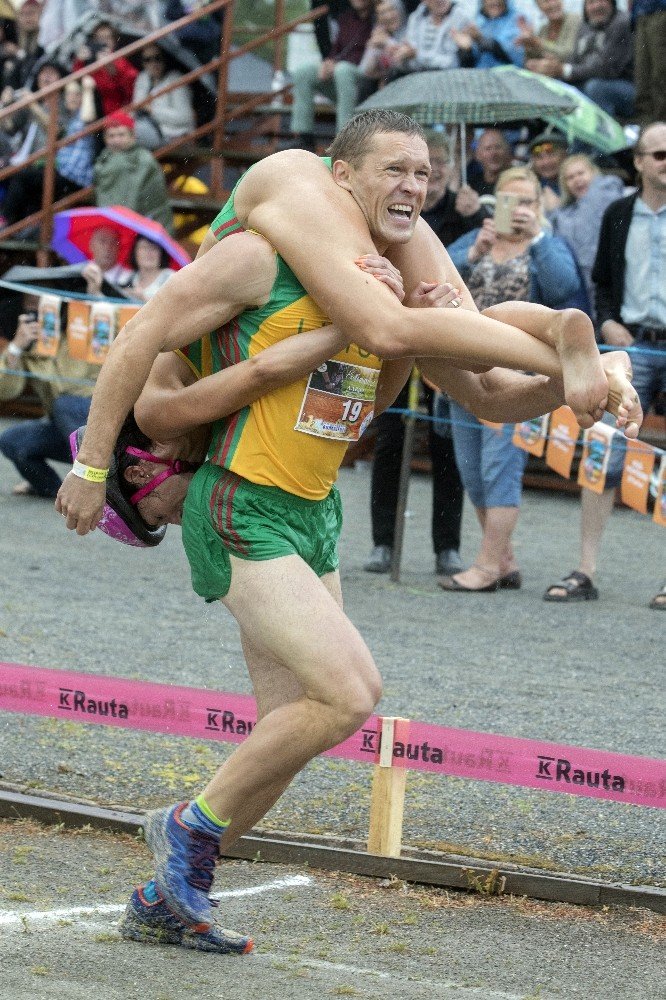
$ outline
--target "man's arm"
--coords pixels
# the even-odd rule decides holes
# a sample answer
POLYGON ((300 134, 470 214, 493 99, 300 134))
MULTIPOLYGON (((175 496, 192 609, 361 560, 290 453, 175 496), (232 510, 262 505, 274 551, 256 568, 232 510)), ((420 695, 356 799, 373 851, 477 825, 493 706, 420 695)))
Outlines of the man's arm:
MULTIPOLYGON (((147 380, 152 364, 159 353, 187 345, 227 322, 249 305, 257 305, 267 301, 276 273, 275 255, 264 239, 252 233, 234 234, 173 276, 160 290, 127 324, 113 343, 100 373, 94 393, 86 431, 78 456, 81 464, 98 469, 108 468, 113 448, 123 421, 134 404, 147 380)), ((70 473, 66 478, 56 499, 56 509, 68 516, 68 525, 84 535, 96 525, 101 515, 105 495, 104 484, 87 482, 70 473)))
POLYGON ((269 347, 250 358, 221 371, 195 381, 193 374, 183 360, 173 353, 162 354, 156 359, 147 382, 134 408, 135 417, 141 430, 150 437, 163 442, 233 413, 272 391, 307 376, 319 365, 341 351, 348 342, 334 327, 328 326, 314 331, 302 333, 269 347))

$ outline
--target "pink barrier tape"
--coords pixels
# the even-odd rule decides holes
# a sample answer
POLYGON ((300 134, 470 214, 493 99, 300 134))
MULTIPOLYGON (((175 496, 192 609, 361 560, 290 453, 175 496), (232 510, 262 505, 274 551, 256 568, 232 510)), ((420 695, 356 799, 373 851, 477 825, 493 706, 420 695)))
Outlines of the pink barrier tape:
MULTIPOLYGON (((410 769, 662 808, 666 807, 666 761, 553 743, 464 730, 405 720, 396 725, 393 750, 393 764, 410 769)), ((248 735, 256 721, 256 709, 253 697, 178 686, 5 663, 0 663, 0 710, 197 738, 239 743, 248 735)), ((373 715, 358 732, 326 754, 334 757, 375 764, 379 762, 381 718, 373 715)))

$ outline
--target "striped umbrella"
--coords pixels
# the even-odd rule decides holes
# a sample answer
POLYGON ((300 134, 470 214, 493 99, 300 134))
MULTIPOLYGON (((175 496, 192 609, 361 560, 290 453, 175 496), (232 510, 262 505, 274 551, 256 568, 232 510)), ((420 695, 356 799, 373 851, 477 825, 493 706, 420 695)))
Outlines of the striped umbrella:
POLYGON ((190 257, 170 235, 162 225, 123 206, 96 207, 92 206, 55 213, 51 246, 53 250, 71 264, 91 260, 90 239, 95 230, 108 227, 117 233, 120 243, 118 262, 124 266, 128 265, 131 252, 137 236, 143 236, 159 245, 169 255, 171 268, 177 270, 190 262, 190 257))

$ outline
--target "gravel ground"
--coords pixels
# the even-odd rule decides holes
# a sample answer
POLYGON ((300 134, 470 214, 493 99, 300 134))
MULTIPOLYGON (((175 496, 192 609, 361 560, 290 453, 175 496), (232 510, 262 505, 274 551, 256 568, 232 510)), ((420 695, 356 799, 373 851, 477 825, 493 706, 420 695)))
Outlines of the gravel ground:
POLYGON ((148 851, 133 838, 90 831, 71 832, 24 823, 0 823, 0 1000, 88 1000, 93 994, 107 1000, 168 1000, 221 995, 243 1000, 303 1000, 334 996, 405 1000, 655 1000, 663 998, 664 919, 644 910, 575 907, 506 897, 499 899, 406 885, 398 880, 380 880, 243 862, 224 862, 217 879, 222 924, 252 933, 257 947, 249 958, 223 957, 166 947, 157 948, 120 940, 115 926, 128 896, 128 884, 148 877, 148 851))
MULTIPOLYGON (((574 497, 528 492, 517 533, 517 551, 526 582, 522 591, 482 595, 445 594, 436 588, 429 539, 430 484, 426 476, 413 477, 401 585, 361 571, 369 546, 369 469, 360 463, 342 471, 340 485, 346 509, 340 556, 347 611, 370 645, 386 681, 381 711, 439 724, 657 757, 664 753, 663 616, 646 608, 663 575, 664 533, 647 518, 626 510, 616 511, 608 527, 599 574, 600 600, 570 607, 542 603, 543 589, 575 565, 579 506, 574 497)), ((0 458, 0 562, 5 569, 0 615, 0 658, 6 661, 241 692, 249 691, 235 625, 222 606, 206 606, 192 593, 178 529, 171 528, 163 545, 148 553, 116 545, 98 532, 82 540, 65 531, 49 502, 11 497, 15 470, 0 458)), ((628 882, 663 884, 663 841, 659 837, 659 810, 415 773, 408 778, 404 842, 628 882)), ((4 713, 0 718, 2 779, 115 804, 150 805, 191 794, 231 747, 4 713)), ((267 828, 365 838, 367 831, 370 770, 356 763, 320 759, 312 763, 265 820, 267 828)), ((470 562, 479 536, 471 508, 465 513, 463 555, 470 562)))

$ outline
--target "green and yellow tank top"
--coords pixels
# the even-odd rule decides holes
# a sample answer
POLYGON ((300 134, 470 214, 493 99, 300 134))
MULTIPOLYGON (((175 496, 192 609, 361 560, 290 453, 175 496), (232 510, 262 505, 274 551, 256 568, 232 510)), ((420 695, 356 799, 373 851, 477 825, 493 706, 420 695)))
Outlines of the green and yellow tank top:
MULTIPOLYGON (((274 486, 307 499, 318 500, 328 495, 349 443, 358 439, 372 419, 381 359, 352 344, 306 378, 271 392, 234 415, 215 422, 208 459, 257 484, 274 486)), ((326 326, 329 320, 310 297, 283 259, 276 253, 277 275, 267 304, 246 310, 217 332, 183 352, 193 370, 204 368, 207 352, 213 372, 251 357, 288 337, 326 326)), ((234 192, 210 227, 219 240, 242 229, 234 211, 234 192)))

